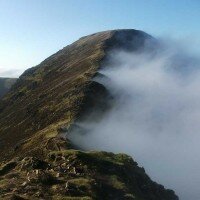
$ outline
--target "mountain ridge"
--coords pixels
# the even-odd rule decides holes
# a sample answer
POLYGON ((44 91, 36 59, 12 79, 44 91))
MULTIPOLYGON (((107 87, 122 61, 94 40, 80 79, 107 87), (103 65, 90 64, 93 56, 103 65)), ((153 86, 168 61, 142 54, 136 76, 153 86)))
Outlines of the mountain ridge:
MULTIPOLYGON (((78 113, 79 107, 84 98, 84 93, 85 89, 91 82, 97 71, 102 65, 104 56, 106 57, 106 52, 113 48, 121 48, 125 49, 136 48, 141 48, 145 38, 150 37, 149 35, 133 30, 126 30, 124 31, 107 31, 95 34, 91 36, 85 37, 70 45, 69 45, 46 59, 37 66, 27 70, 22 74, 10 91, 0 103, 0 118, 6 120, 0 120, 0 131, 6 138, 7 132, 9 137, 9 133, 14 131, 16 134, 12 145, 11 143, 12 138, 8 139, 6 146, 14 147, 16 142, 29 137, 36 132, 46 128, 49 124, 51 127, 53 123, 59 123, 68 124, 73 120, 78 113), (135 44, 135 46, 125 41, 130 41, 135 37, 140 44, 135 44), (8 115, 11 122, 9 128, 7 125, 8 115), (122 32, 126 37, 122 39, 122 32), (78 59, 75 55, 79 55, 78 59), (15 109, 15 113, 11 112, 15 109), (23 106, 21 103, 23 101, 23 106), (53 115, 48 114, 53 113, 53 115)), ((6 152, 2 151, 3 155, 7 154, 7 148, 6 152)))
POLYGON ((107 108, 100 100, 107 96, 106 88, 99 83, 95 82, 93 78, 97 76, 101 67, 105 67, 107 62, 109 62, 109 54, 112 50, 121 49, 129 51, 135 51, 142 50, 146 41, 153 38, 149 35, 143 32, 132 29, 127 30, 115 30, 102 32, 83 37, 54 54, 46 59, 38 65, 25 71, 9 91, 0 102, 0 138, 1 136, 0 157, 1 164, 0 169, 0 196, 4 198, 16 198, 14 196, 24 199, 38 199, 42 198, 49 199, 108 199, 112 198, 117 199, 156 200, 177 200, 178 198, 172 190, 167 190, 163 187, 151 181, 142 168, 138 167, 136 163, 130 158, 125 155, 118 155, 100 152, 83 152, 74 147, 68 139, 61 136, 80 118, 82 114, 87 115, 87 111, 90 109, 96 110, 98 107, 102 113, 107 108), (9 186, 8 178, 14 174, 14 178, 13 187, 9 186), (129 173, 133 174, 129 180, 129 173), (57 195, 59 190, 61 196, 57 195), (37 193, 34 192, 34 186, 37 193), (95 157, 99 157, 98 161, 95 157))

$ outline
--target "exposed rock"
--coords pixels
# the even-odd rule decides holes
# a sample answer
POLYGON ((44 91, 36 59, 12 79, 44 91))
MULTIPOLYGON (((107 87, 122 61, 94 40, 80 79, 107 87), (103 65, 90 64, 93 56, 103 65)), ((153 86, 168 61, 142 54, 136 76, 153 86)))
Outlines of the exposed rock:
MULTIPOLYGON (((26 195, 26 199, 59 199, 72 198, 81 199, 83 196, 91 199, 124 199, 157 200, 176 200, 178 199, 172 190, 167 190, 162 186, 152 181, 146 174, 143 168, 140 168, 132 158, 124 154, 116 154, 104 152, 86 152, 75 150, 66 150, 64 151, 56 151, 50 153, 45 161, 40 162, 45 163, 50 167, 44 170, 40 169, 36 170, 28 165, 24 166, 18 178, 12 180, 12 188, 10 185, 10 180, 4 176, 4 182, 0 181, 0 198, 6 198, 10 195, 7 192, 6 188, 12 191, 15 191, 15 196, 20 197, 26 195)), ((28 157, 20 161, 18 161, 14 171, 17 172, 21 169, 21 165, 23 165, 24 161, 35 160, 28 157)))

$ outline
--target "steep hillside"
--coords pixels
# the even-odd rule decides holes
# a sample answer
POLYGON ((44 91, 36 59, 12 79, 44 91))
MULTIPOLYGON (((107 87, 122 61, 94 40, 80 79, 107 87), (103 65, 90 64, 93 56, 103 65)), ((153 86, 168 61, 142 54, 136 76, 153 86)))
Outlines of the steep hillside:
POLYGON ((13 78, 0 78, 0 98, 6 94, 10 89, 12 85, 16 82, 17 79, 13 78))
POLYGON ((92 80, 95 76, 99 76, 98 70, 102 67, 106 67, 106 63, 110 61, 108 57, 110 51, 117 49, 124 49, 128 51, 133 51, 142 50, 146 41, 153 38, 144 32, 133 30, 118 30, 98 33, 84 37, 59 51, 45 60, 39 65, 28 70, 19 78, 10 91, 0 102, 0 160, 2 163, 0 170, 0 194, 1 198, 16 198, 31 199, 108 199, 112 198, 117 199, 158 200, 172 200, 178 199, 173 191, 167 190, 163 187, 151 181, 145 173, 144 169, 138 167, 136 163, 129 157, 123 154, 115 155, 111 153, 101 152, 84 152, 76 150, 74 146, 67 139, 63 139, 61 136, 70 129, 75 121, 86 117, 89 110, 104 113, 109 107, 108 101, 112 99, 104 86, 92 80))
MULTIPOLYGON (((84 105, 87 105, 89 90, 96 91, 94 87, 98 87, 97 91, 99 91, 99 87, 103 88, 91 80, 96 75, 98 70, 106 59, 107 52, 112 49, 125 48, 129 50, 141 49, 144 43, 150 36, 142 32, 133 30, 126 30, 122 31, 110 31, 94 34, 83 38, 59 51, 45 60, 39 65, 28 70, 21 76, 7 96, 0 102, 0 125, 1 145, 0 158, 11 158, 17 154, 28 153, 23 150, 14 151, 16 144, 29 139, 29 145, 37 140, 44 142, 44 137, 51 137, 57 135, 57 128, 64 126, 69 126, 80 114, 84 105), (30 137, 34 137, 33 141, 30 137)), ((34 151, 37 151, 34 143, 34 151)), ((38 145, 39 153, 42 153, 38 145)), ((32 151, 33 147, 28 149, 32 151)), ((94 98, 94 103, 96 102, 94 98)))

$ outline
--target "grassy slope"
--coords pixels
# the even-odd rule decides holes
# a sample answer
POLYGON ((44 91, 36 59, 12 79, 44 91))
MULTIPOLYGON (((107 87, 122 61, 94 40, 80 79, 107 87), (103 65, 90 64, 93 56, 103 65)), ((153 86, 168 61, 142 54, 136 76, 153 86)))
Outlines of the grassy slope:
POLYGON ((0 171, 0 197, 5 199, 21 195, 28 199, 40 199, 44 197, 47 199, 80 199, 85 196, 85 199, 108 199, 112 198, 117 199, 154 200, 170 200, 177 199, 173 192, 166 190, 162 187, 151 181, 145 173, 143 169, 139 168, 130 158, 126 156, 97 152, 90 153, 73 150, 69 141, 57 137, 64 127, 67 127, 77 119, 88 95, 88 89, 92 83, 92 79, 96 74, 99 68, 105 61, 107 52, 113 48, 124 48, 129 49, 133 47, 127 42, 135 38, 134 50, 141 46, 148 35, 134 30, 128 30, 126 31, 111 31, 99 33, 84 37, 53 55, 48 58, 39 65, 26 71, 12 88, 12 89, 0 102, 0 160, 2 164, 0 171), (77 167, 82 172, 76 172, 77 167), (11 164, 8 160, 12 160, 11 164))
MULTIPOLYGON (((44 141, 46 137, 48 138, 57 134, 57 128, 63 125, 68 126, 75 118, 79 110, 84 98, 86 89, 92 78, 97 71, 100 62, 104 55, 103 47, 105 40, 109 38, 111 34, 109 31, 101 34, 97 34, 89 37, 85 37, 70 45, 53 55, 34 68, 27 70, 20 78, 9 93, 0 103, 0 133, 1 139, 0 156, 0 160, 7 158, 11 158, 19 153, 20 155, 27 152, 24 151, 12 152, 17 143, 25 140, 32 141, 34 148, 36 142, 39 146, 41 140, 43 141, 42 146, 45 142, 44 141)), ((39 151, 41 149, 38 145, 39 151)))

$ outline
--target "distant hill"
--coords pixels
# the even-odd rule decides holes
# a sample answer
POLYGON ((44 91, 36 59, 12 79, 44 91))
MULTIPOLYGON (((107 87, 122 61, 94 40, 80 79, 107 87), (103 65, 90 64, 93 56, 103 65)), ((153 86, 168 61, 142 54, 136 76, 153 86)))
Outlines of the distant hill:
POLYGON ((179 200, 175 193, 152 181, 148 176, 143 168, 139 167, 135 161, 129 156, 122 154, 116 154, 105 152, 92 151, 90 152, 81 150, 73 145, 67 138, 61 136, 75 126, 74 122, 81 119, 90 110, 104 112, 107 108, 106 101, 110 98, 107 89, 99 83, 95 82, 94 77, 98 76, 100 68, 108 61, 108 53, 113 50, 118 49, 124 49, 128 51, 133 51, 142 50, 146 41, 153 38, 151 36, 141 31, 130 29, 132 30, 118 30, 101 32, 84 37, 54 54, 35 67, 29 69, 22 74, 19 79, 5 97, 0 100, 0 199, 44 199, 67 200, 74 199, 90 200, 94 199, 101 200, 179 200))
POLYGON ((18 79, 14 78, 1 78, 0 76, 0 98, 8 92, 12 86, 16 81, 18 79))

